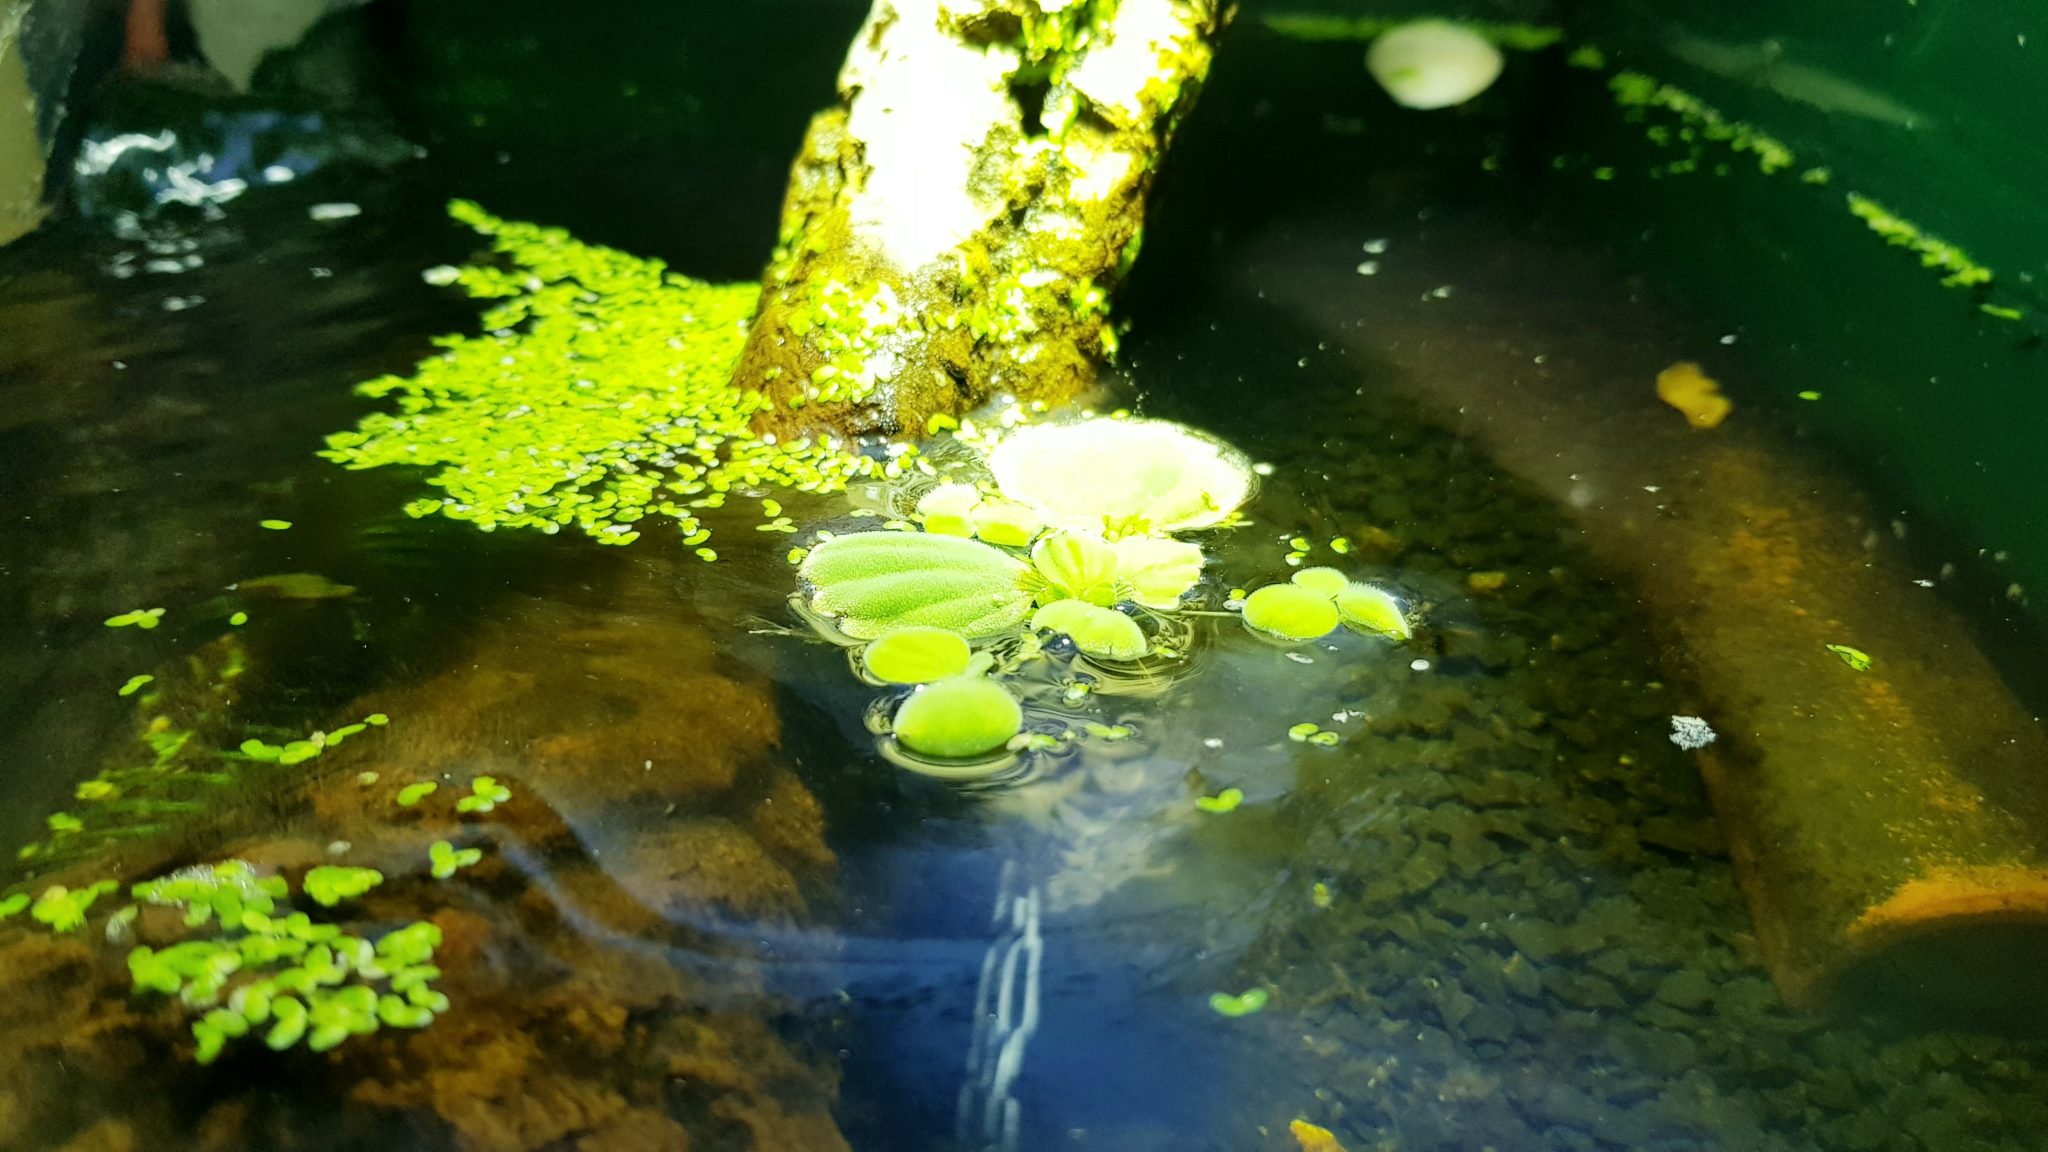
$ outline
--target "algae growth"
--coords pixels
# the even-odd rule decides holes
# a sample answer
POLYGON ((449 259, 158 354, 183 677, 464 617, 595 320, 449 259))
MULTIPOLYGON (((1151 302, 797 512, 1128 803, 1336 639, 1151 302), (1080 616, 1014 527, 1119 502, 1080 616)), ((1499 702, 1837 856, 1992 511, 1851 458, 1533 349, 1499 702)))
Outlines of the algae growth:
POLYGON ((669 272, 660 262, 578 242, 562 230, 503 220, 464 200, 450 214, 487 237, 513 267, 470 266, 454 272, 453 281, 475 298, 499 301, 481 317, 482 335, 445 337, 441 354, 422 363, 410 377, 388 376, 360 386, 362 395, 396 399, 396 411, 367 415, 355 429, 330 435, 323 456, 352 469, 402 464, 433 469, 426 482, 444 492, 406 505, 413 516, 441 515, 483 528, 576 529, 602 544, 631 543, 648 516, 668 517, 694 546, 710 536, 696 513, 720 506, 733 489, 772 484, 812 492, 837 490, 850 478, 874 471, 877 465, 830 436, 784 442, 753 432, 752 422, 771 405, 761 393, 732 386, 731 371, 744 343, 758 290, 753 284, 713 285, 669 272))

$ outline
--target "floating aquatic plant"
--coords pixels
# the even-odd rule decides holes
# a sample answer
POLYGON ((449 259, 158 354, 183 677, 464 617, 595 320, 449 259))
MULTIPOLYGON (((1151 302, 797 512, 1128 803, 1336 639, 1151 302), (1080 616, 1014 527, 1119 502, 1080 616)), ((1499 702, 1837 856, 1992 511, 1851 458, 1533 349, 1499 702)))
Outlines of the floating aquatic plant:
POLYGON ((872 639, 893 628, 916 625, 946 628, 972 640, 1004 634, 1022 625, 1032 600, 1023 587, 1024 564, 990 545, 958 537, 910 532, 871 532, 835 537, 813 548, 799 567, 799 576, 809 585, 811 610, 836 621, 840 630, 853 639, 872 639))
POLYGON ((472 866, 482 860, 482 850, 478 848, 455 849, 449 841, 439 840, 430 845, 429 856, 431 874, 437 879, 445 880, 453 877, 460 869, 472 866))
POLYGON ((302 884, 305 894, 316 903, 324 907, 332 907, 344 900, 357 898, 384 881, 383 874, 374 869, 342 866, 319 866, 307 871, 302 884))
MULTIPOLYGON (((185 908, 188 928, 215 922, 221 936, 186 940, 162 949, 139 945, 129 953, 127 964, 135 991, 168 994, 201 1014, 191 1025, 197 1063, 207 1064, 218 1058, 228 1042, 261 1030, 266 1046, 281 1051, 303 1042, 312 1051, 326 1051, 352 1036, 373 1033, 381 1027, 422 1028, 449 1007, 447 997, 431 986, 441 971, 431 963, 442 938, 438 927, 424 920, 391 931, 374 941, 346 933, 339 925, 314 922, 302 911, 273 916, 288 890, 282 878, 258 876, 246 862, 233 860, 184 870, 134 887, 137 901, 185 908)), ((322 875, 319 885, 348 891, 362 885, 364 869, 332 869, 347 876, 322 875)), ((308 895, 327 904, 311 889, 319 867, 308 874, 308 895)))
POLYGON ((1339 613, 1331 598, 1315 589, 1292 583, 1265 586, 1253 591, 1245 598, 1242 611, 1245 623, 1255 630, 1282 639, 1294 642, 1316 639, 1336 629, 1340 622, 1339 613))
POLYGON ((1132 618, 1119 611, 1079 599, 1059 599, 1042 607, 1031 618, 1031 628, 1037 631, 1054 631, 1066 634, 1083 654, 1100 659, 1131 662, 1145 656, 1150 648, 1144 632, 1132 618))
POLYGON ((150 674, 139 674, 129 678, 117 691, 117 695, 124 697, 132 696, 143 687, 154 681, 155 677, 150 674))
POLYGON ((460 813, 490 813, 498 805, 508 802, 512 796, 510 790, 491 776, 483 775, 474 778, 471 783, 471 793, 458 799, 456 806, 460 813))
POLYGON ((1219 525, 1250 496, 1253 480, 1249 461, 1225 443, 1176 424, 1162 421, 1103 418, 1076 423, 1029 426, 1008 434, 990 453, 987 464, 1003 496, 1032 507, 1049 525, 1111 537, 1164 534, 1219 525))
POLYGON ((963 675, 919 686, 897 709, 892 727, 896 740, 910 751, 939 759, 971 759, 1003 749, 1022 729, 1022 710, 1015 696, 1002 686, 981 675, 963 675))
POLYGON ((1325 567, 1312 567, 1295 572, 1291 577, 1291 582, 1313 591, 1327 598, 1335 599, 1349 587, 1350 581, 1346 575, 1337 569, 1325 567))
POLYGON ((242 742, 238 750, 251 760, 290 765, 317 757, 329 748, 338 746, 350 737, 371 727, 380 727, 388 723, 388 718, 382 714, 373 714, 360 721, 329 731, 316 731, 304 739, 288 741, 283 744, 273 744, 253 737, 242 742))
POLYGON ((919 500, 917 513, 927 532, 945 535, 974 536, 994 545, 1017 548, 1026 547, 1044 526, 1038 515, 1027 506, 1010 500, 986 497, 972 485, 948 482, 932 490, 919 500))
POLYGON ((125 627, 132 626, 147 630, 152 630, 158 627, 165 612, 164 607, 145 609, 136 609, 106 618, 103 623, 108 627, 125 627))
POLYGON ((1238 1018, 1259 1013, 1271 999, 1268 990, 1262 987, 1256 987, 1238 995, 1232 995, 1220 992, 1212 994, 1209 999, 1209 1004, 1213 1011, 1228 1018, 1238 1018))
POLYGON ((1041 539, 1032 549, 1032 566, 1043 585, 1037 596, 1042 603, 1069 597, 1105 606, 1117 600, 1115 581, 1118 565, 1118 553, 1100 538, 1087 533, 1059 532, 1041 539))
POLYGON ((1041 604, 1068 597, 1106 607, 1126 598, 1156 610, 1173 610, 1199 579, 1205 558, 1195 544, 1155 537, 1126 537, 1110 543, 1088 533, 1062 531, 1041 538, 1032 550, 1033 569, 1039 581, 1034 590, 1041 604))
POLYGON ((411 808, 438 790, 438 784, 431 781, 422 781, 404 786, 396 795, 395 802, 402 807, 411 808))
POLYGON ((872 676, 887 683, 910 684, 924 683, 957 675, 966 670, 972 657, 972 649, 963 637, 950 630, 927 626, 905 626, 884 633, 861 650, 862 664, 872 676))
POLYGON ((1399 641, 1411 640, 1413 633, 1406 606, 1389 592, 1370 583, 1352 582, 1336 594, 1334 604, 1346 624, 1399 641))
POLYGON ((1197 809, 1206 813, 1217 814, 1229 813, 1240 807, 1244 799, 1244 794, 1240 788, 1228 787, 1213 796, 1196 796, 1194 803, 1197 809))
POLYGON ((877 466, 829 437, 782 442, 755 434, 750 421, 771 403, 758 392, 736 388, 729 380, 759 294, 758 284, 712 285, 668 272, 661 263, 574 241, 564 231, 498 219, 472 203, 457 201, 450 214, 488 237, 516 268, 461 268, 454 281, 472 296, 502 300, 482 317, 483 335, 446 337, 440 355, 421 363, 411 377, 381 377, 358 388, 365 396, 397 399, 396 411, 367 415, 354 430, 330 435, 324 456, 353 469, 399 464, 433 469, 426 482, 444 493, 406 505, 412 516, 443 515, 485 528, 577 529, 602 543, 628 544, 651 513, 671 518, 694 548, 708 535, 696 511, 719 505, 732 488, 765 484, 828 492, 877 466))
POLYGON ((82 889, 73 890, 61 885, 54 885, 44 890, 35 900, 29 911, 33 919, 59 933, 71 932, 82 926, 90 909, 99 897, 118 888, 114 881, 98 881, 82 889))

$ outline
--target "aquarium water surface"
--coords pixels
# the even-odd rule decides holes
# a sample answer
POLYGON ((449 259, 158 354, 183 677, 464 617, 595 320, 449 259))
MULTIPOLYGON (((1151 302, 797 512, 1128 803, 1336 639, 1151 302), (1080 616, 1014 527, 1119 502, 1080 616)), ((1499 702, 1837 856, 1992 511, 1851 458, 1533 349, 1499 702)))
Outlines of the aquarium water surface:
MULTIPOLYGON (((981 412, 825 492, 738 478, 674 517, 651 512, 549 531, 454 505, 476 491, 424 467, 347 468, 348 430, 416 394, 354 388, 413 368, 539 281, 445 208, 454 199, 714 281, 748 282, 767 252, 788 137, 689 146, 644 160, 703 226, 578 191, 626 183, 640 150, 448 141, 405 119, 132 95, 87 133, 68 208, 0 257, 0 858, 0 1149, 175 1150, 1297 1152, 1804 1149, 1958 1152, 2048 1149, 2048 1048, 1997 1010, 1939 1018, 1881 1011, 1894 988, 1839 1011, 1787 1005, 1701 775, 1772 744, 1724 686, 1797 698, 1819 667, 1847 692, 1898 636, 2012 627, 1955 573, 1976 549, 1929 533, 1860 462, 1804 434, 1805 381, 1764 377, 1740 322, 1689 305, 1687 287, 1559 201, 1609 181, 1459 115, 1397 122, 1362 70, 1322 89, 1288 80, 1271 46, 1224 58, 1173 160, 1119 314, 1129 327, 1095 391, 1064 413, 981 412), (988 480, 993 443, 1091 419, 1159 429, 1242 483, 1231 508, 1142 508, 1155 548, 1044 549, 1059 516, 988 480), (1881 574, 1901 595, 1820 650, 1738 600, 1690 600, 1744 547, 1827 594, 1833 565, 1881 574), (977 564, 1026 582, 972 646, 878 644, 871 569, 966 581, 977 564), (1018 710, 970 699, 919 718, 906 702, 964 674, 1018 710), (1726 517, 1777 504, 1781 535, 1745 543, 1726 517)), ((1035 483, 1084 501, 1122 475, 1116 446, 1033 461, 1035 483)), ((623 450, 588 461, 622 483, 651 460, 623 450)))

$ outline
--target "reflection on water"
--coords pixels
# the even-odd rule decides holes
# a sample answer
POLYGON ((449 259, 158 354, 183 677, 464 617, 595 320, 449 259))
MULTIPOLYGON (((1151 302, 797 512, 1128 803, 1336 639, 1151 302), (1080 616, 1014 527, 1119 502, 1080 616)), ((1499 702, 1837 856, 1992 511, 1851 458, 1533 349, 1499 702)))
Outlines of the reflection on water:
MULTIPOLYGON (((22 519, 0 541, 9 643, 0 659, 8 846, 42 844, 27 890, 141 879, 232 858, 291 879, 287 905, 369 940, 418 920, 438 927, 439 1020, 351 1037, 326 1053, 239 1037, 208 1067, 192 1061, 193 1004, 131 989, 129 950, 218 937, 219 927, 103 895, 80 932, 56 934, 24 912, 0 925, 0 1147, 872 1150, 1296 1148, 1297 1117, 1357 1149, 2043 1148, 2036 1045, 1790 1012, 1768 980, 1691 752, 1668 740, 1673 715, 1714 715, 1675 636, 1561 502, 1384 386, 1414 366, 1353 359, 1324 315, 1260 299, 1321 243, 1248 253, 1248 286, 1183 284, 1137 335, 1118 398, 1222 434, 1272 470, 1243 527, 1214 533, 1188 669, 1167 691, 1068 695, 1076 665, 1056 652, 1033 699, 1035 718, 1076 735, 978 790, 909 774, 880 756, 863 717, 875 691, 789 610, 789 542, 729 513, 715 566, 657 532, 624 550, 395 518, 411 479, 328 469, 309 453, 356 412, 345 385, 405 365, 460 319, 415 277, 465 242, 436 226, 439 194, 390 198, 346 231, 312 230, 291 189, 261 189, 189 237, 206 258, 178 288, 204 304, 165 312, 158 279, 105 272, 126 242, 77 225, 0 256, 0 483, 22 519), (1252 636, 1223 605, 1230 591, 1287 571, 1289 555, 1406 589, 1425 623, 1408 645, 1346 632, 1290 650, 1252 636), (322 864, 377 869, 381 883, 328 909, 306 896, 303 873, 322 864), (250 759, 246 742, 322 745, 290 765, 250 759), (1289 404, 1242 404, 1244 378, 1285 381, 1289 404), (104 628, 106 616, 161 606, 159 628, 104 628), (127 803, 128 824, 93 815, 92 803, 127 803), (390 723, 314 740, 374 714, 390 723)), ((1378 343, 1426 342, 1430 364, 1487 363, 1499 326, 1430 323, 1387 306, 1378 343)), ((1427 277, 1462 289, 1423 306, 1537 315, 1541 285, 1481 283, 1445 249, 1427 277)), ((1674 331, 1648 309, 1617 308, 1578 340, 1617 348, 1674 331)), ((800 525, 845 519, 856 496, 788 500, 800 525)))

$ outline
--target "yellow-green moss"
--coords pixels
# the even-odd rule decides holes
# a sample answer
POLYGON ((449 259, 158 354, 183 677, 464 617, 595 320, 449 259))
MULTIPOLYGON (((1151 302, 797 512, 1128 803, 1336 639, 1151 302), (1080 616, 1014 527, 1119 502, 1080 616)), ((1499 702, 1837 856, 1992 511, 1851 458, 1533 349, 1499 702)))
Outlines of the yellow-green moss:
POLYGON ((1848 209, 1889 244, 1907 248, 1918 255, 1923 266, 1943 272, 1942 284, 1953 287, 1966 287, 1990 283, 1994 277, 1991 270, 1977 263, 1958 247, 1923 232, 1913 224, 1895 215, 1868 197, 1851 192, 1847 197, 1848 209))
MULTIPOLYGON (((1796 154, 1781 141, 1746 124, 1726 119, 1719 111, 1692 94, 1640 72, 1622 70, 1611 77, 1608 84, 1618 104, 1631 109, 1661 109, 1674 114, 1682 121, 1675 139, 1689 146, 1689 157, 1667 167, 1673 173, 1695 171, 1699 165, 1701 140, 1721 143, 1738 152, 1753 153, 1763 173, 1774 173, 1796 164, 1796 154)), ((1661 144, 1671 141, 1671 132, 1651 132, 1652 140, 1661 144)))
MULTIPOLYGON (((442 515, 490 530, 500 527, 575 529, 602 543, 629 544, 648 515, 668 516, 696 544, 706 533, 695 512, 719 505, 734 486, 774 485, 825 492, 874 467, 840 442, 819 437, 784 443, 754 433, 751 421, 771 404, 760 392, 733 387, 730 374, 744 342, 758 292, 753 284, 713 285, 671 273, 659 262, 576 241, 559 229, 503 220, 460 200, 450 213, 490 238, 511 267, 464 267, 454 280, 474 297, 501 300, 482 317, 482 335, 444 337, 442 354, 422 363, 410 377, 383 377, 360 386, 363 395, 397 399, 396 411, 367 415, 355 429, 330 435, 323 456, 354 469, 401 463, 432 469, 425 482, 444 493, 407 504, 412 516, 442 515)), ((865 324, 880 305, 872 288, 828 289, 821 293, 822 318, 865 324)))

